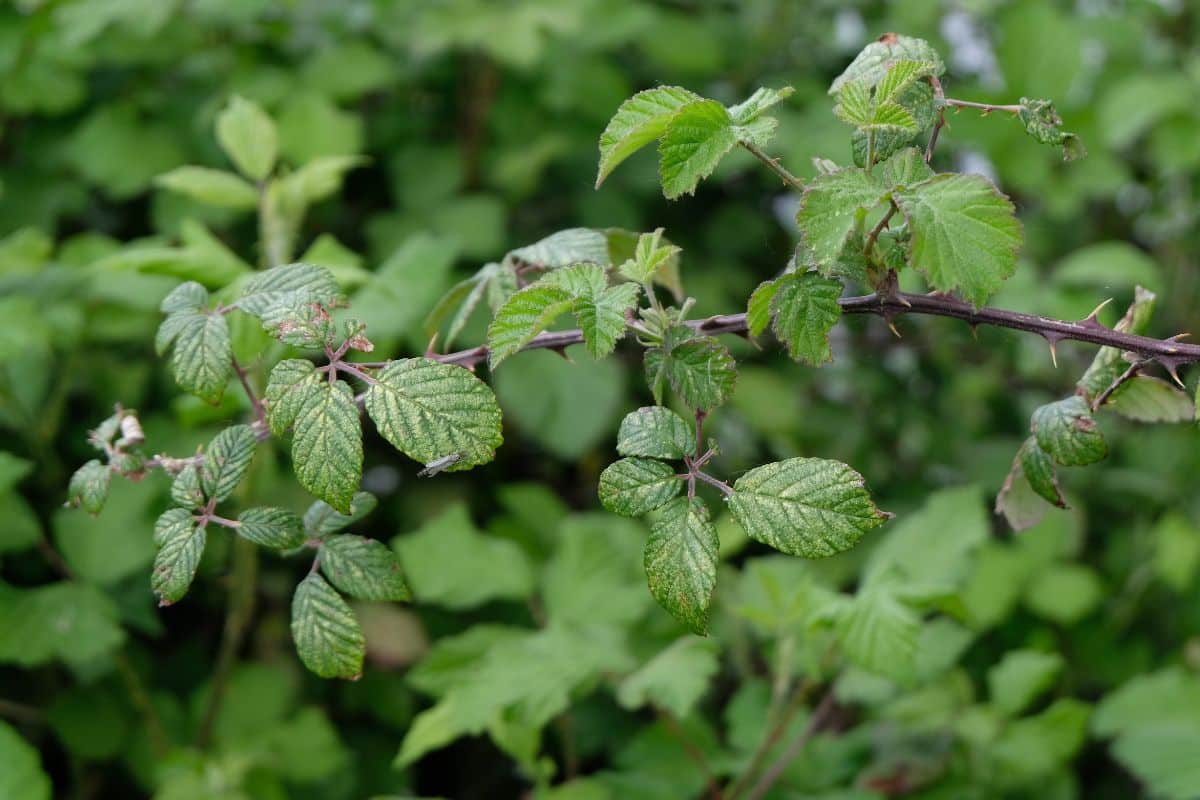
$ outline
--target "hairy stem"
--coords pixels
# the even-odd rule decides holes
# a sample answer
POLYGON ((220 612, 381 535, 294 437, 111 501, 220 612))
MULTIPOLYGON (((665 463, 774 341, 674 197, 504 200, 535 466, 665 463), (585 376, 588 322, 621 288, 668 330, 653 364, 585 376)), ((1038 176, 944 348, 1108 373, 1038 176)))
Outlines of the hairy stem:
POLYGON ((803 192, 805 188, 804 182, 781 165, 779 159, 770 156, 753 143, 746 141, 740 141, 741 145, 752 154, 787 185, 798 192, 803 192))

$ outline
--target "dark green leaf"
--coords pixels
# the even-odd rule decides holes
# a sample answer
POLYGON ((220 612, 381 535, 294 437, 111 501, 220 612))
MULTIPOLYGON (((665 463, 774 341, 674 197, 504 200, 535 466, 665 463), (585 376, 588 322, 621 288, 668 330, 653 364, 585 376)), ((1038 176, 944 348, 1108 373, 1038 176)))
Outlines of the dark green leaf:
POLYGON ((152 589, 159 598, 160 606, 172 605, 185 595, 193 579, 206 543, 205 527, 197 525, 188 509, 174 508, 161 515, 155 525, 154 539, 159 548, 155 558, 151 578, 152 589))
POLYGON ((719 541, 707 508, 700 499, 677 497, 659 510, 645 547, 644 564, 651 592, 660 605, 696 634, 706 634, 708 627, 708 610, 716 583, 719 541))
POLYGON ((696 443, 693 427, 675 412, 660 406, 642 407, 626 415, 622 421, 618 433, 617 451, 623 456, 634 456, 663 459, 682 459, 684 455, 694 456, 696 443))
POLYGON ((657 460, 642 458, 623 458, 610 465, 602 472, 599 482, 599 496, 603 505, 607 510, 626 516, 638 516, 664 505, 680 492, 682 483, 675 475, 675 470, 668 464, 657 460))
POLYGON ((271 507, 258 507, 245 510, 237 517, 240 524, 238 531, 239 535, 261 546, 279 550, 284 550, 298 547, 303 544, 306 538, 303 525, 299 517, 293 512, 283 509, 271 507))
POLYGON ((410 599, 411 595, 405 581, 399 560, 393 551, 380 541, 352 535, 337 534, 325 538, 320 549, 321 569, 330 582, 341 591, 356 599, 382 601, 401 601, 410 599))
POLYGON ((838 300, 844 288, 839 281, 822 277, 814 272, 796 272, 779 279, 779 286, 772 303, 774 314, 774 330, 793 358, 815 366, 832 359, 828 337, 830 331, 840 318, 841 312, 838 300))
POLYGON ((294 469, 302 486, 311 493, 342 513, 349 513, 361 480, 363 457, 361 425, 352 390, 343 380, 331 385, 322 381, 312 393, 306 393, 305 402, 295 416, 292 452, 294 469))
POLYGON ((226 319, 220 314, 198 314, 187 315, 177 334, 172 362, 174 375, 181 388, 211 403, 219 403, 232 372, 232 349, 226 319))
POLYGON ((111 469, 98 460, 93 459, 81 466, 71 477, 68 490, 69 504, 82 509, 93 515, 100 514, 108 497, 111 480, 111 469))
POLYGON ((1018 463, 1031 488, 1045 500, 1058 507, 1065 508, 1066 504, 1060 492, 1053 462, 1048 454, 1039 446, 1036 437, 1030 436, 1020 447, 1017 454, 1018 463))
POLYGON ((206 497, 219 502, 228 498, 245 476, 254 455, 256 442, 254 433, 250 425, 235 425, 220 432, 212 441, 205 452, 200 471, 201 486, 206 497))
POLYGON ((172 500, 183 509, 197 509, 205 505, 205 498, 200 479, 200 473, 195 464, 188 463, 179 473, 172 482, 171 491, 172 500))
POLYGON ((378 502, 375 496, 367 492, 360 491, 355 494, 351 504, 350 514, 343 514, 335 510, 325 502, 319 500, 313 503, 306 512, 303 519, 305 531, 309 537, 319 538, 344 529, 374 510, 378 502))
POLYGON ((1098 462, 1107 456, 1107 445, 1093 418, 1087 403, 1077 395, 1066 399, 1039 407, 1033 414, 1031 427, 1039 447, 1049 455, 1055 463, 1065 466, 1080 466, 1098 462))
POLYGON ((320 677, 356 680, 361 675, 365 646, 365 638, 353 611, 341 596, 316 572, 309 574, 296 588, 292 601, 291 632, 300 658, 307 668, 320 677))
POLYGON ((268 422, 272 433, 277 436, 281 436, 293 425, 298 414, 320 391, 324 378, 310 361, 299 359, 286 359, 276 364, 270 374, 264 397, 268 413, 268 422))

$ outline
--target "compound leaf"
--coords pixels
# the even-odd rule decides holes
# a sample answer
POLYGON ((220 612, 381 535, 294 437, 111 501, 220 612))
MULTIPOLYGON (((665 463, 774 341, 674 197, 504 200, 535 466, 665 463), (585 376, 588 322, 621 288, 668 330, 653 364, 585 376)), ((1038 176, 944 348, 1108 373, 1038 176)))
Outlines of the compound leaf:
POLYGON ((728 110, 715 100, 698 100, 682 107, 670 120, 669 125, 659 144, 660 178, 665 198, 671 199, 693 193, 699 181, 709 176, 721 160, 737 144, 737 137, 728 110))
POLYGON ((602 134, 599 141, 600 161, 596 184, 597 189, 616 166, 639 149, 662 136, 675 113, 683 106, 699 100, 699 96, 689 90, 673 86, 664 86, 640 92, 622 103, 602 134))

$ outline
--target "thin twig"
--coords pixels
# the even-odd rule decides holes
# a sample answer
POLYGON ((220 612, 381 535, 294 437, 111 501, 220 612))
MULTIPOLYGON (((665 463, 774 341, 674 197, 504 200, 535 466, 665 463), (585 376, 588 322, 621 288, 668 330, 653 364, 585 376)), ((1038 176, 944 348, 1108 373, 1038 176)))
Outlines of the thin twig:
POLYGON ((805 188, 804 182, 781 165, 778 159, 770 156, 753 143, 741 140, 740 144, 751 153, 787 185, 799 192, 803 192, 805 188))
POLYGON ((866 240, 863 251, 865 256, 869 258, 873 248, 880 234, 887 226, 894 214, 899 210, 893 199, 887 212, 879 221, 870 232, 866 240))
POLYGON ((250 384, 247 371, 239 362, 235 356, 231 359, 233 368, 246 395, 251 404, 255 420, 260 423, 265 425, 266 421, 266 415, 265 408, 250 384))
POLYGON ((1107 387, 1095 397, 1091 404, 1091 409, 1094 413, 1109 400, 1116 390, 1137 375, 1140 371, 1148 362, 1144 360, 1139 360, 1134 362, 1125 370, 1107 387))
POLYGON ((760 800, 776 782, 788 765, 801 754, 812 737, 821 730, 836 706, 834 692, 831 686, 818 704, 804 729, 796 736, 783 753, 762 776, 747 796, 747 800, 760 800))
POLYGON ((1020 113, 1022 106, 1018 104, 999 105, 969 101, 952 98, 943 98, 943 106, 959 108, 969 108, 979 110, 986 114, 996 112, 1003 112, 1016 114, 1020 113))

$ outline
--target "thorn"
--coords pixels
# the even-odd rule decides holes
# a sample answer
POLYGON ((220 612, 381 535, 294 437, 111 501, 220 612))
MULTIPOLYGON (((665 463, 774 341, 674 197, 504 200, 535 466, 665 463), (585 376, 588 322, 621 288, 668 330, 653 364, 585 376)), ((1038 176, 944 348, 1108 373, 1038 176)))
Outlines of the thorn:
POLYGON ((977 342, 979 341, 978 334, 978 323, 968 323, 973 339, 977 342))
POLYGON ((1188 332, 1183 332, 1174 335, 1170 337, 1168 337, 1166 341, 1176 342, 1186 338, 1190 338, 1191 334, 1188 332))
POLYGON ((1049 334, 1043 333, 1044 338, 1047 340, 1049 347, 1053 365, 1056 369, 1058 366, 1057 361, 1056 346, 1061 337, 1059 334, 1049 334))
POLYGON ((435 348, 437 340, 439 336, 439 332, 435 332, 429 342, 425 351, 425 357, 431 357, 437 354, 435 348))
POLYGON ((903 295, 897 293, 894 299, 902 305, 907 308, 912 308, 911 302, 906 299, 903 295))
POLYGON ((567 352, 567 347, 565 346, 556 346, 547 348, 561 357, 569 363, 573 363, 567 352))
POLYGON ((1112 298, 1108 298, 1100 304, 1082 320, 1079 324, 1086 327, 1095 328, 1102 328, 1106 330, 1108 328, 1098 321, 1097 317, 1099 312, 1107 305, 1112 302, 1112 298))
POLYGON ((1158 360, 1176 384, 1182 389, 1186 388, 1185 384, 1181 379, 1177 372, 1178 364, 1177 360, 1172 358, 1159 358, 1158 360))
POLYGON ((889 330, 899 339, 903 337, 896 327, 894 323, 894 314, 886 313, 883 315, 889 330))

